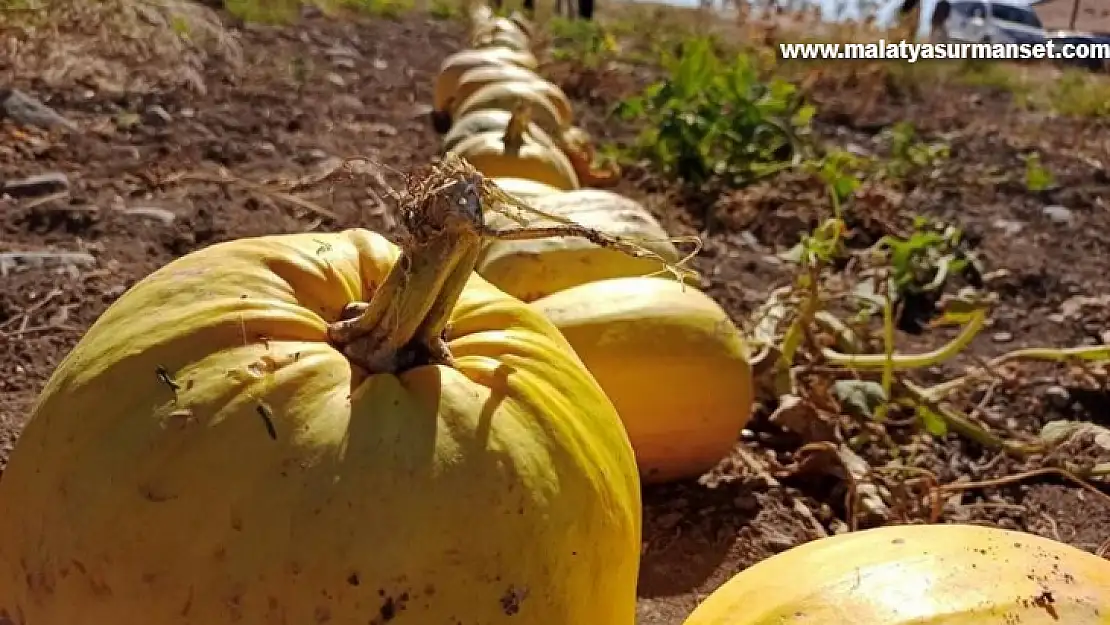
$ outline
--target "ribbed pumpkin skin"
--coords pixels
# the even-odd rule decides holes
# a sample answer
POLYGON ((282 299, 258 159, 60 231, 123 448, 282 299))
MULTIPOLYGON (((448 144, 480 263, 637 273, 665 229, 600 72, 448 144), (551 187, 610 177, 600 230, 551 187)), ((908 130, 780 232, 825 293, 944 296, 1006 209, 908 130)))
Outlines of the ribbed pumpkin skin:
MULTIPOLYGON (((560 89, 547 81, 532 69, 508 64, 496 66, 480 66, 468 70, 460 76, 452 102, 456 105, 460 104, 481 88, 490 85, 510 82, 527 84, 540 83, 537 87, 547 93, 563 95, 560 89)), ((572 114, 569 103, 564 96, 551 100, 561 116, 568 117, 572 114)))
POLYGON ((397 258, 398 249, 378 234, 352 229, 341 233, 270 236, 215 245, 172 262, 132 288, 104 313, 52 376, 0 482, 0 612, 27 625, 194 625, 312 623, 395 625, 530 623, 534 625, 633 624, 640 537, 640 501, 632 451, 612 406, 555 329, 538 314, 472 276, 453 314, 449 340, 457 367, 421 366, 397 375, 361 375, 326 339, 326 322, 335 321, 347 302, 366 299, 397 258), (176 398, 155 372, 165 366, 179 386, 176 398), (271 438, 257 406, 268 405, 276 438, 271 438))
POLYGON ((827 538, 801 545, 754 565, 728 581, 696 608, 683 625, 1107 625, 1110 621, 1110 562, 1065 544, 1025 533, 971 525, 888 526, 827 538))
POLYGON ((753 382, 748 349, 741 335, 724 310, 709 297, 695 288, 662 278, 632 277, 596 281, 570 288, 533 302, 532 306, 546 316, 561 331, 615 405, 629 435, 644 482, 663 482, 700 475, 713 467, 730 452, 752 412, 753 382))
POLYGON ((573 118, 564 116, 563 110, 552 100, 566 98, 554 85, 541 83, 513 81, 487 84, 477 89, 464 100, 451 103, 452 117, 459 118, 476 111, 485 110, 502 110, 511 111, 521 101, 528 103, 532 122, 553 138, 559 136, 571 125, 573 118))
MULTIPOLYGON (((453 150, 460 142, 472 136, 488 132, 499 132, 503 134, 509 126, 512 115, 510 111, 494 109, 482 109, 454 120, 451 128, 444 136, 441 143, 441 153, 453 150)), ((525 140, 533 143, 552 148, 556 147, 556 142, 534 123, 529 123, 526 129, 525 140)))
MULTIPOLYGON (((665 268, 659 260, 647 258, 634 258, 620 251, 602 248, 578 236, 514 241, 493 241, 488 245, 479 261, 477 271, 490 282, 507 293, 527 302, 585 283, 610 278, 646 275, 661 271, 665 268)), ((579 189, 567 193, 532 198, 531 203, 535 208, 607 234, 633 240, 672 263, 679 261, 681 256, 660 224, 638 203, 613 192, 591 189, 579 189)), ((518 227, 513 222, 499 215, 487 215, 487 223, 496 228, 518 227)), ((553 225, 551 221, 536 216, 529 226, 553 225)))
POLYGON ((468 160, 479 172, 490 178, 505 177, 516 177, 530 179, 563 190, 571 190, 579 188, 579 182, 573 166, 562 151, 557 148, 548 147, 526 140, 518 153, 514 155, 506 154, 506 147, 503 140, 504 133, 494 132, 487 132, 470 136, 456 144, 451 151, 468 160))
POLYGON ((461 50, 444 59, 434 80, 433 107, 435 111, 447 111, 449 107, 461 76, 468 70, 476 67, 496 65, 514 65, 535 70, 538 66, 538 60, 529 52, 523 52, 507 47, 489 47, 487 48, 461 50))
POLYGON ((531 38, 518 24, 507 18, 499 17, 487 23, 476 29, 471 38, 472 45, 477 48, 494 47, 506 47, 524 52, 530 51, 531 43, 531 38))

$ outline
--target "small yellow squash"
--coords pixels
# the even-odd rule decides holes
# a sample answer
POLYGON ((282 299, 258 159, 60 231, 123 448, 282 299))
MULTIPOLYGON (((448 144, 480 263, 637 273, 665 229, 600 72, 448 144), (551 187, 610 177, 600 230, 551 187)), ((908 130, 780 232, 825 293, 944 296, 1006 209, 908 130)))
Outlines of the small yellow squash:
MULTIPOLYGON (((454 120, 451 128, 443 137, 441 145, 443 153, 450 151, 461 141, 471 136, 489 132, 504 132, 508 130, 510 122, 513 118, 514 112, 497 109, 484 109, 469 113, 454 120)), ((536 124, 529 120, 525 125, 524 135, 525 139, 548 147, 555 147, 556 143, 547 133, 536 124)), ((525 106, 521 112, 527 116, 529 107, 525 106)))
POLYGON ((532 38, 518 23, 509 18, 497 17, 478 24, 471 34, 471 44, 477 48, 499 46, 510 47, 522 51, 530 51, 532 38))
MULTIPOLYGON (((611 186, 619 182, 621 170, 615 163, 602 168, 594 167, 595 151, 591 137, 582 129, 575 127, 568 128, 562 135, 554 138, 533 122, 529 121, 525 134, 528 139, 542 145, 558 148, 564 153, 573 166, 582 187, 602 187, 611 186)), ((506 130, 514 113, 498 109, 484 109, 469 113, 454 120, 451 128, 444 136, 442 143, 443 152, 450 151, 463 139, 469 136, 485 132, 506 130)), ((524 107, 526 113, 530 113, 529 107, 524 107)))
MULTIPOLYGON (((559 218, 634 242, 656 254, 659 258, 635 258, 616 250, 600 247, 581 237, 564 237, 509 241, 490 241, 477 264, 479 273, 498 288, 524 301, 531 301, 577 285, 608 278, 646 275, 665 271, 664 262, 677 263, 682 257, 662 227, 647 210, 635 201, 613 192, 594 189, 580 189, 576 191, 534 198, 529 204, 537 209, 559 218)), ((501 215, 487 215, 487 223, 496 228, 517 227, 512 221, 501 215)), ((556 221, 540 217, 527 216, 531 228, 557 225, 556 221)))
POLYGON ((501 30, 494 30, 475 35, 471 41, 472 49, 480 49, 492 47, 505 47, 517 50, 523 52, 531 52, 531 42, 520 33, 501 30))
POLYGON ((457 144, 452 152, 466 159, 487 177, 516 177, 528 179, 563 190, 572 190, 580 187, 572 165, 564 154, 556 149, 525 140, 517 150, 506 144, 504 132, 487 132, 470 136, 457 144))
POLYGON ((463 50, 447 57, 442 63, 434 82, 432 121, 434 129, 442 135, 450 128, 450 116, 446 113, 450 107, 450 102, 458 86, 459 79, 467 70, 483 66, 512 65, 534 70, 538 67, 538 61, 533 54, 504 47, 490 47, 486 48, 463 50))
POLYGON ((532 81, 526 82, 512 81, 488 84, 475 91, 467 98, 453 107, 453 117, 460 118, 478 110, 496 110, 513 111, 521 101, 530 106, 530 117, 532 121, 551 136, 558 136, 571 126, 573 119, 569 102, 558 87, 546 81, 532 81))
POLYGON ((558 327, 614 404, 630 437, 643 481, 650 483, 695 477, 712 468, 729 453, 752 413, 753 385, 750 356, 743 337, 724 310, 705 293, 672 280, 653 277, 629 277, 591 282, 552 294, 531 304, 558 327))
POLYGON ((517 10, 514 10, 509 16, 509 20, 521 29, 530 40, 535 40, 537 34, 535 25, 524 14, 517 10))
POLYGON ((514 83, 533 84, 536 89, 545 94, 552 103, 560 119, 570 119, 573 115, 570 102, 560 88, 547 81, 533 70, 517 66, 502 65, 477 67, 467 71, 460 77, 456 91, 451 101, 455 105, 459 105, 484 86, 505 83, 514 83))
POLYGON ((683 625, 1105 625, 1110 622, 1110 561, 1063 543, 1026 533, 972 525, 915 525, 885 527, 835 536, 806 543, 758 563, 732 578, 696 608, 683 625))
POLYGON ((285 623, 395 623, 514 625, 633 625, 640 542, 640 494, 632 450, 612 405, 550 321, 472 274, 482 210, 472 190, 479 177, 466 163, 448 159, 404 213, 413 244, 401 252, 381 235, 362 230, 271 236, 220 243, 177 259, 132 287, 99 318, 48 380, 0 484, 0 622, 37 625, 273 625, 285 623))

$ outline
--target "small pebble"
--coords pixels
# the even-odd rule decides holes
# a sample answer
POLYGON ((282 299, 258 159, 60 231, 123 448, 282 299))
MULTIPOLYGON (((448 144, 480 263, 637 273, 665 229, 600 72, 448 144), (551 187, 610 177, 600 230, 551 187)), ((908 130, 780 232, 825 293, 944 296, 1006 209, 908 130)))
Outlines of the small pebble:
POLYGON ((1071 210, 1065 207, 1057 205, 1051 205, 1043 208, 1042 213, 1055 223, 1062 224, 1070 224, 1073 220, 1073 215, 1071 210))
POLYGON ((1014 235, 1020 233, 1024 227, 1024 224, 1016 221, 1003 219, 995 219, 992 224, 995 228, 1000 230, 1008 235, 1014 235))
POLYGON ((144 122, 151 125, 162 125, 171 123, 174 119, 166 109, 159 105, 152 105, 147 108, 144 113, 144 122))

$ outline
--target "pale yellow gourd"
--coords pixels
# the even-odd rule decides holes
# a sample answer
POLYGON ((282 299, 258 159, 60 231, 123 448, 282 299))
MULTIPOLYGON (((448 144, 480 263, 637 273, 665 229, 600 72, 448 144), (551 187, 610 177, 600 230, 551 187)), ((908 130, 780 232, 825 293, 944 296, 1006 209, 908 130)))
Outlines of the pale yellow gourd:
MULTIPOLYGON (((474 135, 490 132, 499 132, 504 133, 508 128, 514 113, 508 110, 492 109, 484 109, 469 113, 454 120, 451 128, 443 137, 441 144, 443 153, 450 151, 462 140, 474 135)), ((536 124, 529 120, 525 127, 524 135, 526 140, 550 147, 556 147, 556 142, 547 133, 536 124)), ((521 108, 524 115, 529 112, 530 107, 526 106, 521 108)))
POLYGON ((516 177, 528 179, 563 190, 577 189, 579 185, 573 166, 564 154, 558 150, 525 140, 516 151, 506 145, 504 132, 488 132, 473 135, 461 141, 453 148, 452 152, 466 159, 487 177, 516 177))
POLYGON ((562 332, 614 404, 630 437, 643 481, 653 483, 696 477, 712 468, 731 451, 752 413, 753 383, 749 352, 741 333, 718 303, 697 289, 672 280, 653 277, 632 277, 601 280, 572 287, 532 302, 532 306, 546 316, 562 332))
POLYGON ((471 45, 473 49, 481 49, 491 47, 505 47, 524 52, 531 52, 531 42, 521 34, 503 31, 492 31, 479 34, 472 38, 471 45))
MULTIPOLYGON (((658 272, 666 276, 664 263, 677 263, 683 257, 671 242, 667 233, 648 211, 635 201, 613 192, 593 189, 581 189, 571 192, 535 198, 530 204, 543 212, 610 235, 634 242, 656 254, 658 258, 635 258, 616 250, 603 248, 581 237, 561 237, 511 241, 490 241, 478 262, 478 272, 500 289, 524 301, 531 301, 559 291, 589 282, 609 278, 648 275, 658 272)), ((558 225, 557 221, 529 215, 529 226, 540 227, 558 225)), ((516 227, 504 217, 494 214, 487 218, 494 227, 516 227)), ((690 275, 689 282, 696 285, 696 276, 690 275)))
POLYGON ((273 625, 286 623, 552 625, 633 624, 640 541, 640 488, 629 443, 612 405, 550 321, 471 273, 479 242, 480 205, 471 191, 481 176, 449 158, 402 215, 413 239, 403 251, 376 233, 363 230, 271 236, 219 243, 177 259, 132 287, 100 317, 52 375, 37 403, 0 483, 0 621, 31 625, 273 625))
POLYGON ((460 118, 475 111, 486 110, 497 110, 512 111, 523 101, 530 109, 530 120, 551 136, 558 136, 571 126, 573 119, 566 97, 558 87, 546 82, 524 82, 513 81, 488 84, 480 88, 452 109, 454 118, 460 118))
POLYGON ((522 51, 530 51, 532 38, 518 23, 509 18, 497 17, 482 22, 472 31, 471 44, 476 48, 496 46, 510 47, 522 51))
MULTIPOLYGON (((590 136, 582 129, 575 127, 568 128, 562 135, 554 138, 533 122, 529 121, 525 134, 527 139, 539 144, 560 149, 571 163, 579 180, 580 185, 584 187, 604 187, 611 186, 619 181, 621 170, 617 164, 612 163, 600 168, 594 166, 595 152, 590 136)), ((475 134, 494 131, 505 131, 514 113, 505 110, 493 109, 484 109, 469 113, 454 120, 451 128, 444 136, 442 143, 443 152, 452 150, 462 139, 475 134)), ((523 114, 530 114, 530 106, 525 106, 520 109, 523 114)))
POLYGON ((535 40, 537 34, 535 24, 524 14, 518 10, 514 10, 509 16, 509 20, 519 27, 526 35, 530 40, 535 40))
POLYGON ((503 83, 542 83, 534 85, 537 90, 547 95, 560 119, 570 119, 573 115, 571 104, 562 90, 547 81, 533 70, 517 66, 502 65, 477 67, 467 71, 460 77, 452 102, 457 105, 461 104, 482 87, 503 83))
POLYGON ((431 116, 434 129, 442 135, 450 128, 450 115, 446 113, 450 108, 450 102, 457 88, 459 79, 467 70, 482 66, 512 65, 535 70, 538 66, 538 60, 529 52, 523 52, 505 47, 490 47, 486 48, 464 50, 451 55, 444 60, 436 76, 433 87, 433 109, 431 116))
POLYGON ((1101 625, 1110 624, 1110 561, 1057 541, 1026 533, 972 525, 916 525, 883 527, 816 540, 791 549, 756 564, 738 574, 704 600, 685 621, 684 625, 1101 625))

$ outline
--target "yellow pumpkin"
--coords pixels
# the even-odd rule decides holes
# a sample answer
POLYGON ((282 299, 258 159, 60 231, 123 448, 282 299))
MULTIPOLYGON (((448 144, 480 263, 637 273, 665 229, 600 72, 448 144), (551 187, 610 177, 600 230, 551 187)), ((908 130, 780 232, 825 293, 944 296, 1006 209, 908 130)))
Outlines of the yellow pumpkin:
POLYGON ((504 46, 513 48, 522 51, 529 51, 531 44, 531 36, 517 23, 509 18, 497 17, 479 23, 473 31, 470 42, 476 47, 504 46))
POLYGON ((479 171, 489 177, 518 177, 528 179, 563 190, 577 189, 579 185, 573 166, 560 150, 525 140, 518 150, 511 149, 504 140, 504 132, 487 132, 471 136, 459 142, 451 151, 469 161, 479 171))
POLYGON ((505 47, 514 49, 523 52, 531 52, 531 42, 519 32, 515 32, 500 30, 490 30, 492 31, 481 32, 472 37, 471 42, 473 49, 479 49, 491 47, 505 47))
POLYGON ((1049 625, 1105 625, 1110 622, 1110 561, 1060 542, 1026 533, 972 525, 918 525, 883 527, 816 540, 780 553, 739 573, 700 604, 683 625, 983 625, 992 624, 1049 625))
POLYGON ((524 14, 517 10, 514 10, 509 16, 509 20, 513 22, 516 26, 520 28, 530 40, 534 40, 537 34, 534 25, 524 14))
POLYGON ((642 480, 650 483, 695 477, 714 467, 732 448, 752 413, 753 383, 749 352, 741 333, 716 301, 697 289, 672 280, 652 277, 629 277, 596 281, 569 288, 532 302, 532 306, 543 314, 560 330, 617 408, 633 446, 642 480))
POLYGON ((503 190, 525 201, 531 201, 533 198, 565 192, 558 188, 528 179, 515 177, 494 177, 490 179, 499 187, 503 190))
POLYGON ((518 83, 531 84, 538 90, 546 94, 552 104, 559 119, 570 119, 573 115, 570 102, 560 88, 547 81, 533 70, 517 66, 502 65, 477 67, 467 71, 459 79, 452 103, 461 104, 482 87, 504 83, 518 83))
MULTIPOLYGON (((574 169, 581 186, 596 187, 611 186, 619 182, 621 171, 618 165, 612 163, 603 168, 594 168, 595 150, 592 144, 592 138, 582 129, 575 127, 568 128, 561 136, 553 138, 535 123, 529 120, 525 133, 528 139, 541 145, 558 148, 564 153, 574 169)), ((505 131, 514 113, 506 110, 492 109, 482 109, 467 114, 454 120, 451 128, 444 136, 441 147, 444 152, 452 150, 462 139, 475 134, 492 131, 505 131)))
MULTIPOLYGON (((515 113, 507 110, 491 109, 484 109, 469 113, 455 119, 450 130, 443 137, 441 145, 443 153, 453 150, 458 143, 471 136, 489 132, 506 132, 515 113)), ((526 140, 548 147, 555 147, 556 143, 550 136, 537 125, 529 120, 525 125, 524 135, 526 140)))
POLYGON ((217 244, 175 260, 135 285, 102 315, 58 368, 41 394, 0 485, 0 621, 35 624, 264 625, 283 623, 457 623, 563 625, 598 623, 633 625, 640 538, 639 488, 631 448, 612 405, 550 322, 471 273, 479 242, 477 204, 459 188, 473 184, 477 175, 461 163, 408 223, 416 244, 402 252, 377 233, 359 230, 260 237, 217 244))
POLYGON ((451 119, 449 114, 450 102, 458 86, 459 79, 467 70, 482 66, 513 65, 534 70, 538 67, 538 61, 533 54, 505 47, 489 47, 485 48, 464 50, 451 55, 443 61, 434 82, 432 121, 433 127, 439 134, 445 133, 450 127, 451 119))
MULTIPOLYGON (((648 275, 665 270, 663 262, 653 258, 635 258, 614 249, 602 248, 583 238, 567 237, 508 241, 492 240, 484 250, 478 264, 479 273, 498 288, 526 302, 578 285, 607 278, 648 275)), ((541 211, 611 235, 631 240, 658 255, 664 261, 675 264, 683 257, 670 241, 667 233, 648 211, 637 202, 613 192, 594 189, 581 189, 570 192, 534 198, 528 204, 541 211)), ((487 223, 494 228, 510 228, 518 226, 503 215, 487 215, 487 223)), ((553 220, 529 217, 528 226, 537 227, 557 225, 553 220)), ((691 276, 690 283, 695 283, 696 277, 691 276)))
POLYGON ((561 135, 571 124, 574 117, 570 114, 569 103, 564 102, 566 97, 559 88, 548 82, 529 82, 512 81, 488 84, 475 91, 467 98, 453 107, 452 118, 460 118, 478 110, 498 110, 513 111, 521 101, 530 107, 532 121, 551 136, 561 135))

